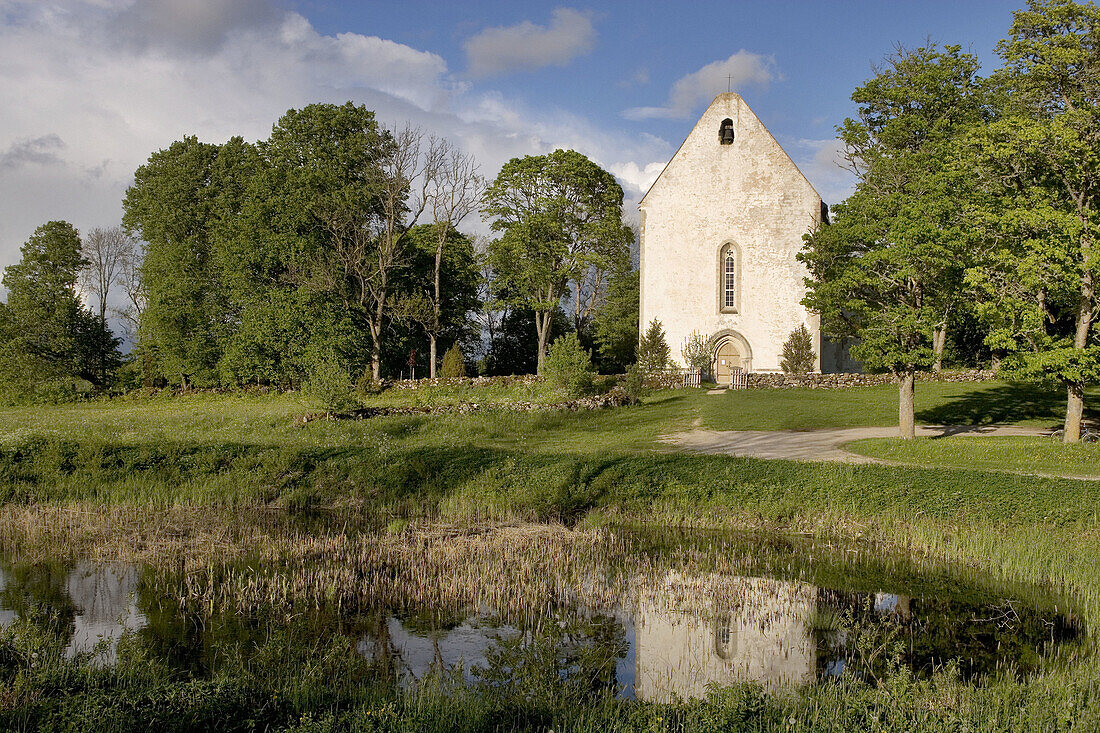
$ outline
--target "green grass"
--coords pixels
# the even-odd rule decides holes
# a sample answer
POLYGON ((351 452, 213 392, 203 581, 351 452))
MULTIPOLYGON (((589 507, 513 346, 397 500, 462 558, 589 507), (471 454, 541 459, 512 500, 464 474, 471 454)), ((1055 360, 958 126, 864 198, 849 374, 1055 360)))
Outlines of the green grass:
POLYGON ((957 467, 980 471, 1010 471, 1037 474, 1064 475, 1100 478, 1100 444, 1061 445, 1046 437, 1004 437, 956 436, 940 438, 920 438, 910 441, 891 439, 870 439, 855 441, 846 445, 846 449, 856 453, 886 460, 915 465, 957 467))
MULTIPOLYGON (((72 405, 0 409, 0 499, 7 502, 78 501, 135 505, 280 506, 292 509, 342 505, 383 527, 414 518, 559 520, 571 523, 629 522, 729 527, 757 526, 870 539, 903 551, 965 566, 990 577, 1053 588, 1076 599, 1091 629, 1100 625, 1100 494, 1095 483, 987 472, 976 456, 989 449, 995 462, 1014 451, 986 439, 872 443, 869 449, 927 451, 925 462, 957 462, 963 469, 822 464, 671 454, 655 442, 659 435, 699 424, 721 429, 799 429, 847 425, 890 425, 896 418, 896 391, 887 387, 833 391, 796 390, 748 391, 711 396, 698 391, 663 391, 639 406, 588 413, 486 413, 295 423, 310 407, 297 396, 200 395, 114 400, 72 405)), ((273 689, 258 678, 239 684, 229 676, 212 687, 135 670, 131 679, 63 666, 40 680, 3 653, 0 660, 25 686, 21 717, 5 721, 97 722, 100 706, 123 706, 134 726, 169 719, 176 706, 195 697, 194 709, 248 715, 261 708, 276 728, 308 730, 405 729, 704 730, 1095 730, 1100 718, 1100 661, 1094 656, 1053 663, 1035 678, 1021 683, 1007 678, 973 689, 944 674, 923 682, 896 676, 881 688, 819 684, 799 695, 769 696, 750 686, 735 686, 704 701, 669 707, 613 701, 581 704, 566 699, 544 703, 406 695, 330 700, 319 690, 312 706, 335 705, 312 722, 298 720, 311 707, 266 703, 273 689), (387 705, 386 722, 364 723, 387 705), (39 688, 58 692, 37 698, 39 688)), ((928 423, 1057 425, 1063 408, 1061 393, 1008 384, 918 384, 917 418, 928 423)), ((1019 459, 1084 465, 1089 454, 1039 442, 1019 459)))
MULTIPOLYGON (((835 390, 786 389, 768 390, 732 390, 720 395, 710 395, 699 405, 699 414, 705 427, 719 430, 803 430, 816 428, 896 425, 898 420, 897 388, 891 385, 835 390)), ((1065 412, 1065 392, 1057 389, 998 382, 974 383, 949 383, 919 382, 915 391, 915 417, 919 423, 972 425, 993 424, 1012 424, 1051 427, 1060 425, 1065 412)), ((1100 389, 1094 389, 1087 394, 1088 411, 1086 417, 1100 420, 1100 389)))

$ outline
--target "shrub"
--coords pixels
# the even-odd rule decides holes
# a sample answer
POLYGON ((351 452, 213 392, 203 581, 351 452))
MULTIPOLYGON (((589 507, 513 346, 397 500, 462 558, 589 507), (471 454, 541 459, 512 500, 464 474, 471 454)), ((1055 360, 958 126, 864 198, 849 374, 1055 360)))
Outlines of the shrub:
POLYGON ((352 395, 350 375, 333 355, 317 361, 311 368, 307 377, 304 391, 307 397, 328 414, 333 414, 353 408, 356 403, 352 395))
POLYGON ((543 375, 552 389, 563 391, 571 397, 581 396, 592 390, 594 372, 589 352, 583 349, 575 332, 557 338, 550 347, 543 366, 543 375))
POLYGON ((457 342, 446 351, 442 359, 440 370, 440 376, 445 379, 462 378, 466 376, 465 365, 465 357, 457 342))
POLYGON ((785 374, 805 374, 814 370, 815 354, 812 344, 812 337, 805 325, 800 325, 798 329, 793 330, 783 347, 781 367, 785 374))
POLYGON ((624 391, 631 404, 635 404, 649 392, 645 384, 645 374, 638 364, 633 364, 627 368, 623 384, 624 391))
POLYGON ((694 331, 684 339, 681 349, 681 354, 688 369, 697 370, 702 374, 709 372, 711 365, 711 354, 707 339, 697 331, 694 331))
POLYGON ((661 322, 657 319, 653 319, 639 341, 637 356, 637 365, 646 375, 660 372, 668 368, 671 364, 671 354, 661 322))

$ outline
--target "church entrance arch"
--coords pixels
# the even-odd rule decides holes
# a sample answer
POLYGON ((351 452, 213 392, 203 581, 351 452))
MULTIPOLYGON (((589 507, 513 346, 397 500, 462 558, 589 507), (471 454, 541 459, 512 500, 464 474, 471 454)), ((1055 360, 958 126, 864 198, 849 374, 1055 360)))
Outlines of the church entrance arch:
POLYGON ((730 330, 724 330, 713 335, 710 340, 710 344, 712 352, 712 373, 717 384, 731 384, 733 376, 736 372, 748 373, 751 369, 752 352, 747 340, 737 332, 730 330))
POLYGON ((715 367, 714 371, 716 380, 719 384, 726 384, 730 383, 732 374, 734 369, 740 369, 741 362, 741 358, 734 342, 730 338, 722 341, 717 350, 715 356, 715 367))

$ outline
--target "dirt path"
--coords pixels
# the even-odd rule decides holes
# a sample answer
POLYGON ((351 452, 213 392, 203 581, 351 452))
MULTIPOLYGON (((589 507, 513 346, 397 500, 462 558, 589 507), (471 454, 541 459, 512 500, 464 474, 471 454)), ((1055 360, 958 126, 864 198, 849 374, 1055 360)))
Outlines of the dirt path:
MULTIPOLYGON (((661 436, 659 440, 680 449, 692 452, 772 459, 811 461, 835 461, 853 463, 874 463, 887 464, 891 462, 851 453, 843 449, 843 444, 860 439, 894 437, 898 435, 898 427, 858 427, 854 428, 836 428, 802 431, 721 431, 698 429, 661 436)), ((917 435, 924 437, 967 436, 1036 436, 1048 434, 1044 429, 1012 426, 917 426, 917 435)))

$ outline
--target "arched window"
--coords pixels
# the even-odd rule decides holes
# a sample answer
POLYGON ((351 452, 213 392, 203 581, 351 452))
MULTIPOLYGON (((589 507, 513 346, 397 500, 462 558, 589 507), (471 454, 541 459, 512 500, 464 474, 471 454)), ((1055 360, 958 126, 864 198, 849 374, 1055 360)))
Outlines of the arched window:
POLYGON ((724 251, 724 256, 722 260, 722 309, 736 309, 737 305, 737 270, 736 253, 732 247, 727 246, 724 251))
POLYGON ((728 145, 734 143, 734 124, 731 118, 726 118, 721 122, 719 132, 719 141, 721 145, 728 145))
POLYGON ((717 250, 716 275, 716 304, 718 313, 739 313, 741 308, 741 295, 740 291, 741 277, 741 253, 737 245, 731 241, 727 241, 717 250))

